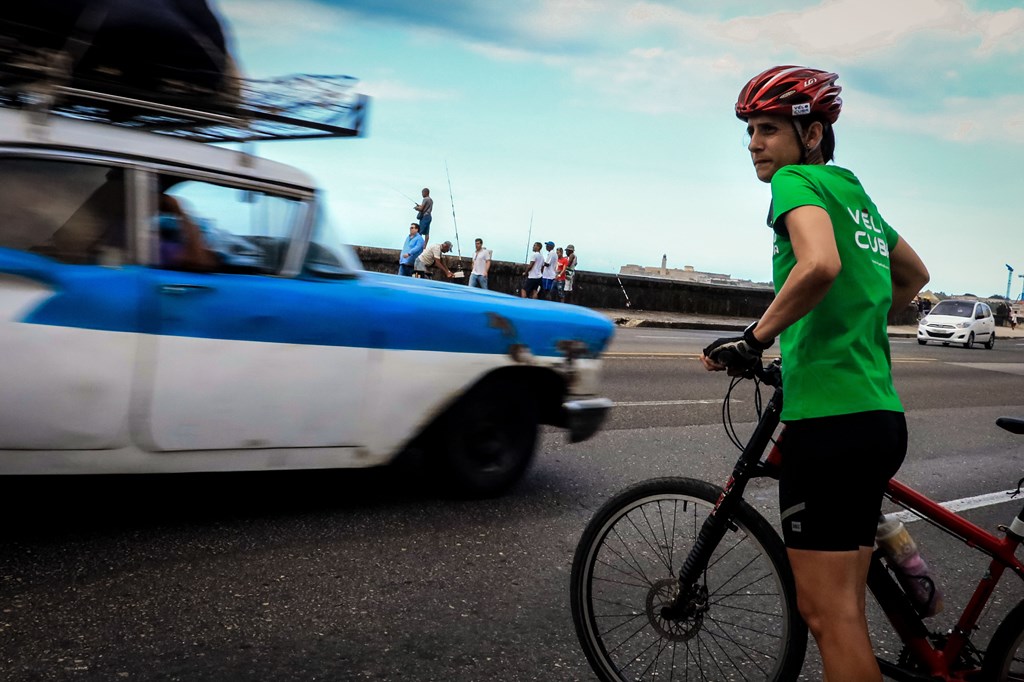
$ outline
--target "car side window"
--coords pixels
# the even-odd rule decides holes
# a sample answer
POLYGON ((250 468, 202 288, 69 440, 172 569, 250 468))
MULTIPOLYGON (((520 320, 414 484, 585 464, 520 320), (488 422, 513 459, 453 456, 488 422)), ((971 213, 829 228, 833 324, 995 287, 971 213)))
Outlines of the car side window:
POLYGON ((173 176, 161 176, 158 183, 160 192, 157 202, 158 215, 155 222, 159 243, 159 265, 163 267, 263 274, 277 274, 282 268, 292 235, 302 219, 305 204, 300 200, 258 191, 173 176))
POLYGON ((303 266, 304 273, 315 277, 336 278, 349 276, 362 267, 357 256, 342 240, 334 224, 329 218, 320 200, 315 217, 313 230, 303 266))
POLYGON ((28 158, 0 158, 0 247, 36 253, 67 264, 88 264, 120 265, 130 260, 127 242, 125 174, 124 169, 106 165, 28 158))

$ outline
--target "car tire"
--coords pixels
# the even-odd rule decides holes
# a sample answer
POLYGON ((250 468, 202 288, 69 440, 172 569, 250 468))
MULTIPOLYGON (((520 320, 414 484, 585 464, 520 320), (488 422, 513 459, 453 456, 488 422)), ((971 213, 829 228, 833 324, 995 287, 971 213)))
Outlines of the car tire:
POLYGON ((972 348, 974 344, 975 338, 974 332, 971 332, 968 337, 966 341, 964 342, 963 347, 968 349, 972 348))
POLYGON ((927 341, 926 340, 918 339, 919 346, 920 345, 926 345, 927 343, 927 341))
POLYGON ((433 436, 440 440, 438 454, 443 486, 451 493, 459 496, 477 498, 495 496, 505 491, 522 477, 533 457, 539 431, 537 403, 530 395, 526 385, 520 382, 494 381, 478 385, 465 395, 450 412, 444 427, 433 436))
POLYGON ((991 350, 993 349, 995 345, 996 335, 994 331, 990 335, 988 341, 986 341, 984 345, 986 349, 991 350))

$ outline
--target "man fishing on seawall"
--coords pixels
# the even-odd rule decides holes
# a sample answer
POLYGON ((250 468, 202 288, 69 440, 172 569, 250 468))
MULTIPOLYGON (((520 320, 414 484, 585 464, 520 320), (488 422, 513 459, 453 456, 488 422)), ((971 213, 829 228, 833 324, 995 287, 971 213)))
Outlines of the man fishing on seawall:
POLYGON ((433 200, 430 196, 430 191, 428 187, 421 190, 422 197, 422 201, 413 207, 417 212, 417 218, 419 222, 419 230, 420 234, 423 238, 425 244, 429 243, 429 233, 432 216, 433 200))

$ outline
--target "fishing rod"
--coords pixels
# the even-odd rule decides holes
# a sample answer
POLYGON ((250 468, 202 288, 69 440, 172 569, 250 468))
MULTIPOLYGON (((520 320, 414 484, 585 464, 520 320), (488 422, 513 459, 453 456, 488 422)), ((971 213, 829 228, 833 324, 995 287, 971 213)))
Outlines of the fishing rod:
POLYGON ((532 246, 531 242, 532 236, 533 211, 531 209, 531 214, 528 235, 528 239, 526 256, 526 260, 529 261, 532 246))
POLYGON ((420 202, 406 194, 389 185, 388 187, 408 200, 415 204, 419 204, 420 202))
POLYGON ((459 277, 463 276, 461 256, 461 248, 458 233, 453 194, 449 171, 448 170, 447 162, 445 159, 445 170, 448 183, 451 206, 452 210, 454 233, 456 240, 457 251, 459 260, 459 270, 456 276, 459 277))
POLYGON ((631 304, 627 293, 618 275, 617 274, 616 278, 618 282, 626 300, 626 307, 631 309, 631 304))

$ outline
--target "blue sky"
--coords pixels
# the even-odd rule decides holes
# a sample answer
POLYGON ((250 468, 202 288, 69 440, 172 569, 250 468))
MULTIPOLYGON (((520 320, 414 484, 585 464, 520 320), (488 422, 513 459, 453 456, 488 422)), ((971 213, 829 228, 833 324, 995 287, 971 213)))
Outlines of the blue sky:
POLYGON ((771 192, 753 174, 741 124, 731 112, 737 93, 749 77, 773 64, 794 63, 837 71, 845 102, 837 133, 836 163, 856 172, 884 216, 927 261, 935 290, 986 295, 1006 292, 1007 263, 1014 267, 1013 296, 1021 294, 1024 270, 1024 167, 1024 9, 1019 1, 927 0, 724 1, 524 0, 517 2, 381 0, 213 0, 228 25, 245 76, 266 77, 290 73, 347 74, 360 78, 359 89, 373 97, 365 139, 260 144, 259 153, 300 166, 319 180, 348 242, 398 248, 414 215, 407 198, 430 186, 435 205, 431 237, 455 240, 454 206, 461 252, 468 255, 479 235, 501 260, 524 260, 532 218, 532 240, 575 243, 582 269, 615 272, 625 263, 656 265, 666 253, 669 264, 760 281, 770 280, 771 232, 763 222, 771 192))

